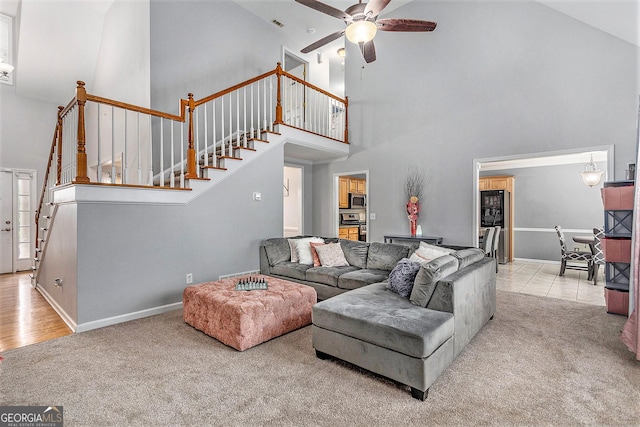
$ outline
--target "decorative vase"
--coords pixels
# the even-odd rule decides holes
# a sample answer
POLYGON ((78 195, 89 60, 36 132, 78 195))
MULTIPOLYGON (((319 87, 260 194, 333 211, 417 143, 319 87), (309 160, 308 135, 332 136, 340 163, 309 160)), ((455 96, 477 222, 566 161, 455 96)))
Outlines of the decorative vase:
POLYGON ((419 215, 420 207, 419 200, 416 196, 412 196, 407 203, 406 208, 408 214, 408 218, 410 222, 410 233, 411 237, 415 237, 417 229, 417 220, 419 215))
POLYGON ((421 237, 422 235, 422 230, 421 225, 417 225, 416 232, 416 236, 421 237))

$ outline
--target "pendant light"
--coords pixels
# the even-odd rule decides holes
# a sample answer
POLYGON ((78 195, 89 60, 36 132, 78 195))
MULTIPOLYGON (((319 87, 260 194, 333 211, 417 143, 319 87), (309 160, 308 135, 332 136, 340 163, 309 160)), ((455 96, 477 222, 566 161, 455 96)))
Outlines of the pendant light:
POLYGON ((584 171, 580 173, 584 184, 592 187, 600 183, 602 176, 604 172, 600 170, 599 171, 593 161, 593 155, 591 154, 590 162, 586 165, 584 171))

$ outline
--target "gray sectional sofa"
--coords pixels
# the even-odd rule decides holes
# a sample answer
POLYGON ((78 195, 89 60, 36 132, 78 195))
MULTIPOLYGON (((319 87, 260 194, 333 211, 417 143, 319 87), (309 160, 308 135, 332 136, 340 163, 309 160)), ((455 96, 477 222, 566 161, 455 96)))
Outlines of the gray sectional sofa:
POLYGON ((485 257, 483 252, 476 248, 461 249, 422 264, 413 280, 410 296, 402 296, 393 288, 389 275, 399 261, 410 256, 417 247, 392 244, 355 242, 333 239, 325 240, 339 242, 350 265, 342 267, 315 267, 291 262, 288 239, 277 238, 264 241, 260 248, 261 273, 314 286, 322 300, 313 307, 312 343, 318 358, 336 357, 410 387, 412 396, 420 400, 427 398, 429 387, 452 362, 484 325, 494 315, 496 308, 496 278, 495 259, 485 257))

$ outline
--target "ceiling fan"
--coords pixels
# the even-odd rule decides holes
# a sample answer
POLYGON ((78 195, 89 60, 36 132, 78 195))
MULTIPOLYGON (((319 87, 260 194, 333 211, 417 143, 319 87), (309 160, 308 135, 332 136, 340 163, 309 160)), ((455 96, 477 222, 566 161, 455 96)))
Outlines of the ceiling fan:
POLYGON ((388 5, 391 0, 371 0, 366 3, 360 2, 351 6, 344 11, 315 0, 294 0, 297 2, 313 9, 342 20, 347 24, 346 28, 331 34, 315 42, 301 50, 302 53, 308 53, 337 39, 345 33, 348 40, 359 45, 364 58, 367 63, 375 62, 376 56, 373 38, 378 30, 385 31, 408 32, 426 32, 433 31, 437 26, 436 22, 408 19, 376 19, 381 11, 388 5))

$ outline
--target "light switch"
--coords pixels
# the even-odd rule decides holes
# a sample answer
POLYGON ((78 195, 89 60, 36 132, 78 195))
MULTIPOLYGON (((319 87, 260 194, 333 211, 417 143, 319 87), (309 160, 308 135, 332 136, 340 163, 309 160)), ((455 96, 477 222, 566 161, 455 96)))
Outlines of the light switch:
POLYGON ((256 201, 261 201, 261 193, 259 192, 253 192, 253 200, 256 201))

